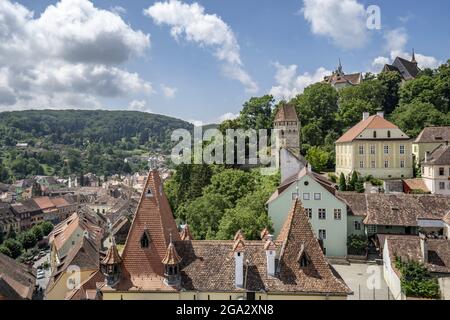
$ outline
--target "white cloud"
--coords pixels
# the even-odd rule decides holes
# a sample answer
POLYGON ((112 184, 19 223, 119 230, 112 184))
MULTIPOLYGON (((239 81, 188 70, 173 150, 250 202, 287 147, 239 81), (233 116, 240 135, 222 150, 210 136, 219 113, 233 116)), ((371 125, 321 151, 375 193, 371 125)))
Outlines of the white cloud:
POLYGON ((161 84, 161 88, 164 96, 169 99, 174 98, 178 90, 177 88, 173 87, 166 86, 165 84, 161 84))
POLYGON ((150 45, 150 36, 134 30, 117 14, 111 11, 98 9, 89 0, 63 0, 47 7, 40 17, 35 18, 33 13, 24 6, 7 0, 1 0, 0 8, 0 77, 4 91, 10 93, 0 103, 0 109, 49 108, 63 108, 67 107, 96 108, 100 106, 98 99, 105 97, 114 97, 138 93, 152 93, 152 86, 136 73, 132 73, 120 68, 120 65, 133 57, 143 54, 150 45))
POLYGON ((327 70, 322 67, 318 68, 315 72, 311 74, 307 72, 300 74, 297 73, 298 65, 292 65, 286 66, 276 62, 275 64, 276 70, 275 79, 276 85, 270 89, 270 94, 274 96, 278 100, 284 99, 288 100, 303 92, 304 89, 308 86, 323 80, 325 76, 331 74, 331 71, 327 70))
POLYGON ((183 36, 187 41, 196 43, 203 47, 209 47, 213 49, 215 57, 223 63, 223 68, 225 75, 232 79, 239 81, 244 85, 247 91, 253 93, 258 91, 258 87, 256 83, 244 69, 240 54, 240 48, 232 29, 221 18, 214 14, 207 14, 202 6, 197 3, 190 4, 186 4, 176 0, 172 0, 167 2, 157 2, 143 12, 145 15, 152 18, 155 23, 159 25, 165 24, 171 27, 171 34, 177 41, 183 36))
MULTIPOLYGON (((396 57, 401 57, 408 60, 412 59, 412 52, 409 53, 404 50, 408 42, 409 37, 405 28, 398 28, 391 30, 387 31, 384 35, 385 43, 385 50, 389 55, 389 59, 388 57, 380 56, 373 60, 372 65, 374 71, 379 72, 385 64, 390 63, 394 61, 396 57)), ((420 68, 436 68, 443 62, 436 58, 436 57, 424 55, 425 54, 416 53, 415 56, 417 61, 420 68)))
POLYGON ((124 8, 120 6, 113 6, 110 10, 115 13, 119 15, 123 15, 127 13, 127 10, 124 8))
POLYGON ((345 49, 361 48, 367 43, 369 35, 366 25, 366 11, 363 5, 354 0, 303 0, 303 6, 302 10, 305 20, 309 22, 311 26, 311 30, 314 34, 324 36, 331 38, 335 45, 345 49))
POLYGON ((233 120, 239 117, 239 114, 230 113, 226 113, 222 115, 217 119, 218 120, 213 122, 216 123, 222 123, 224 121, 229 120, 233 120))
POLYGON ((148 106, 147 108, 147 104, 145 100, 134 100, 130 102, 127 109, 129 110, 145 112, 151 112, 151 110, 148 106))

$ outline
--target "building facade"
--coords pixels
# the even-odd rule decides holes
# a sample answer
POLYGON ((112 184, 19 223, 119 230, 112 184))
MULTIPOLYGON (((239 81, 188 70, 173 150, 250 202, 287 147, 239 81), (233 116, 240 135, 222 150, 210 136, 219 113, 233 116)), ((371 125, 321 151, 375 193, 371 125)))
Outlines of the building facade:
POLYGON ((425 183, 428 190, 433 194, 450 195, 450 145, 440 145, 430 153, 431 152, 426 152, 424 161, 421 168, 422 172, 422 178, 425 183))
POLYGON ((414 141, 412 146, 414 158, 417 166, 420 167, 421 163, 425 160, 425 156, 427 152, 431 152, 430 153, 442 144, 447 145, 450 143, 450 127, 425 127, 422 131, 417 137, 414 141))
POLYGON ((292 201, 298 197, 302 202, 306 212, 307 212, 315 237, 323 243, 323 249, 327 256, 336 257, 342 257, 347 255, 347 208, 345 203, 334 195, 335 189, 324 179, 305 168, 296 175, 282 184, 267 202, 269 215, 273 223, 275 237, 280 233, 290 209, 292 205, 292 201))
POLYGON ((362 121, 350 129, 336 141, 336 172, 338 176, 342 173, 347 176, 355 171, 359 173, 363 176, 372 176, 379 179, 394 179, 411 178, 413 174, 412 145, 410 138, 395 125, 385 119, 382 113, 370 117, 368 113, 364 113, 362 121))

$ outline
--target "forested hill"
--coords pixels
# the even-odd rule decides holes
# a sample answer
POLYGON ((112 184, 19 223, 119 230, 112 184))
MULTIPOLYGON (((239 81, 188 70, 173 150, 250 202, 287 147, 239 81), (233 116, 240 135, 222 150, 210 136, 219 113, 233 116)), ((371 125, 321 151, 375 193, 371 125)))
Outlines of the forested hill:
POLYGON ((169 154, 173 145, 171 138, 172 131, 179 128, 193 130, 193 125, 181 120, 165 116, 134 111, 76 110, 27 110, 27 111, 0 112, 0 182, 10 183, 18 179, 43 174, 64 176, 91 172, 101 175, 109 175, 119 173, 128 173, 148 168, 146 158, 151 153, 164 154, 169 154), (26 147, 15 146, 20 143, 28 145, 26 147))
POLYGON ((36 139, 55 144, 82 146, 89 142, 94 142, 108 144, 113 144, 124 139, 130 139, 143 135, 148 135, 153 147, 163 147, 170 143, 170 137, 172 130, 180 128, 191 130, 193 126, 189 122, 161 115, 132 111, 117 111, 95 110, 91 111, 81 110, 29 110, 23 111, 4 112, 0 113, 0 131, 3 144, 12 146, 19 142, 28 142, 36 139))

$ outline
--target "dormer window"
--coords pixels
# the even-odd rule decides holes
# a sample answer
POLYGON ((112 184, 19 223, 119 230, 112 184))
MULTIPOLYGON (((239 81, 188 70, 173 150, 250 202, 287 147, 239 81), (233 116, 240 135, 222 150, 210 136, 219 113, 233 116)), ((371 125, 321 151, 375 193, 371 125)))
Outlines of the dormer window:
POLYGON ((303 254, 300 258, 299 263, 301 268, 302 267, 307 267, 310 263, 310 262, 306 254, 303 254))
POLYGON ((373 138, 376 139, 377 137, 377 132, 375 131, 373 131, 373 138))
POLYGON ((387 131, 387 137, 390 138, 391 138, 391 131, 387 131))
POLYGON ((141 248, 148 248, 150 243, 150 240, 147 230, 145 230, 142 236, 140 241, 141 245, 141 248))
POLYGON ((150 187, 149 186, 146 192, 146 197, 153 197, 152 191, 150 187))

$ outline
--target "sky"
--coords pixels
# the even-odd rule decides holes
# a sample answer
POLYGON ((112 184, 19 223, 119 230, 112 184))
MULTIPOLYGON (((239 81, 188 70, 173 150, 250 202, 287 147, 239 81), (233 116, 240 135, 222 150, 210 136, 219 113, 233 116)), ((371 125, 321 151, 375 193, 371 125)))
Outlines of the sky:
POLYGON ((210 0, 206 1, 94 0, 0 0, 0 111, 35 109, 89 109, 132 110, 168 115, 198 124, 217 122, 235 117, 249 98, 270 93, 278 100, 291 98, 336 69, 340 58, 345 72, 379 72, 384 64, 391 62, 397 56, 410 58, 413 47, 420 67, 436 67, 450 58, 450 21, 447 17, 450 7, 449 0, 414 1, 408 0, 210 0), (380 25, 366 22, 377 22, 370 7, 379 8, 380 25))

